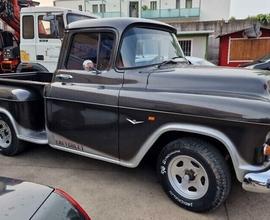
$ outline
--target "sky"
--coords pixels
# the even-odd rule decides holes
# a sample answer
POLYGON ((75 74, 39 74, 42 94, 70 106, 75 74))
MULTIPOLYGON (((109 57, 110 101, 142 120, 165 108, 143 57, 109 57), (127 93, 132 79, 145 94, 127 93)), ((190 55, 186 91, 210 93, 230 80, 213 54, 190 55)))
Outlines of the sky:
POLYGON ((43 6, 52 6, 53 4, 53 0, 35 0, 41 3, 40 5, 43 6))

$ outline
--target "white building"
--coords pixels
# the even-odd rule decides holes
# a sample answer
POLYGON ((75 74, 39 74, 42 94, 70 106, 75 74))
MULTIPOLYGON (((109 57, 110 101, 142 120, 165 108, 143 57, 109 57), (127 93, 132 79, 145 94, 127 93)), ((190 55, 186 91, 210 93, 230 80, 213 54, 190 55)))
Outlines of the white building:
POLYGON ((242 19, 259 14, 265 14, 270 12, 270 0, 54 0, 54 6, 78 9, 84 11, 88 11, 102 17, 124 17, 128 16, 133 17, 139 17, 166 20, 192 19, 198 21, 224 20, 228 20, 232 17, 238 19, 242 19))
MULTIPOLYGON (((254 16, 260 14, 268 14, 270 11, 270 0, 55 0, 53 5, 60 7, 72 8, 90 12, 99 17, 139 17, 160 20, 175 25, 184 21, 204 22, 222 20, 227 21, 233 17, 237 19, 244 19, 250 16, 254 16)), ((208 30, 204 27, 199 25, 195 28, 185 31, 179 30, 178 35, 178 39, 186 55, 195 56, 203 58, 207 58, 208 49, 209 45, 209 41, 215 41, 214 30, 208 30)))

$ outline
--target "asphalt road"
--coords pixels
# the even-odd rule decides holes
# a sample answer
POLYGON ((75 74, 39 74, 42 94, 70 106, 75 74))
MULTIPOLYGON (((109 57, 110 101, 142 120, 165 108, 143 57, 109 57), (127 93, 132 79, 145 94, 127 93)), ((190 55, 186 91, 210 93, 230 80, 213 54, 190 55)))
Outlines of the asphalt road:
POLYGON ((157 181, 153 167, 146 163, 135 169, 130 169, 55 150, 45 146, 34 146, 26 152, 16 157, 8 157, 0 156, 0 175, 10 177, 31 181, 60 188, 72 195, 82 206, 94 220, 181 220, 229 219, 233 220, 248 219, 270 219, 270 196, 266 195, 244 192, 239 183, 234 182, 232 192, 226 203, 216 210, 206 214, 198 214, 190 212, 180 208, 172 202, 166 195, 157 181))

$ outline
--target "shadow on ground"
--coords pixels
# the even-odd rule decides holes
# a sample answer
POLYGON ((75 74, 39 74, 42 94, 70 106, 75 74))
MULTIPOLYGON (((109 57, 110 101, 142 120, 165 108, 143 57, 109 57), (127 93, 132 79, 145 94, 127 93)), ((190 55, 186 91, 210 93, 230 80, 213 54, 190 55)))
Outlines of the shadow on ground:
POLYGON ((155 172, 155 168, 152 163, 145 162, 135 169, 130 169, 107 163, 71 154, 53 149, 47 146, 35 146, 24 153, 15 157, 8 157, 0 156, 0 175, 27 180, 64 189, 79 201, 94 220, 131 220, 135 219, 142 220, 173 220, 198 219, 202 220, 207 219, 269 219, 270 211, 268 208, 270 201, 270 196, 244 192, 241 188, 241 185, 235 181, 233 184, 232 192, 225 205, 212 212, 205 214, 198 214, 189 212, 176 206, 164 193, 156 178, 155 172))

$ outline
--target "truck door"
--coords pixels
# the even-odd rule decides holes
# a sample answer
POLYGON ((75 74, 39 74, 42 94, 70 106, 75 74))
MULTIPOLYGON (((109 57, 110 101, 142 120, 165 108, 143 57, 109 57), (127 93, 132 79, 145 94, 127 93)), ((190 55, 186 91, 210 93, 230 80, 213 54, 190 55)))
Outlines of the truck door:
POLYGON ((37 18, 37 26, 36 49, 36 62, 40 64, 50 71, 50 72, 54 72, 56 69, 59 56, 62 43, 62 39, 64 34, 64 25, 63 14, 55 14, 49 15, 54 19, 48 20, 44 19, 45 13, 38 13, 36 14, 37 18))
POLYGON ((68 38, 69 45, 63 45, 63 51, 60 59, 60 63, 52 84, 47 90, 45 95, 46 99, 47 113, 47 126, 49 137, 49 144, 60 149, 89 156, 114 160, 119 160, 118 149, 118 96, 123 83, 123 74, 115 71, 112 67, 112 61, 116 52, 114 47, 116 36, 113 31, 94 30, 96 31, 91 31, 75 33, 70 32, 68 38), (84 69, 84 63, 92 63, 97 70, 84 69))

